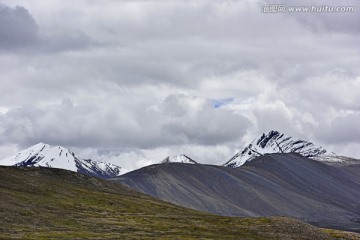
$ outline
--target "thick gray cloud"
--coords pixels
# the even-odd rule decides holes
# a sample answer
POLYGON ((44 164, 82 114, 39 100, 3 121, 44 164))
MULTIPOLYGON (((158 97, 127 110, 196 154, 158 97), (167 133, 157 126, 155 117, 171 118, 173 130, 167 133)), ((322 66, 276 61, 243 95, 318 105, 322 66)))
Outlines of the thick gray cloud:
POLYGON ((30 51, 51 52, 77 50, 85 49, 92 45, 96 46, 100 44, 92 39, 79 29, 78 30, 64 29, 60 27, 54 31, 54 29, 46 28, 40 29, 34 18, 25 7, 21 6, 9 7, 1 3, 0 4, 0 49, 11 50, 20 50, 28 52, 30 51))
POLYGON ((0 49, 9 49, 26 47, 30 45, 36 44, 38 40, 39 30, 37 25, 35 21, 31 15, 28 10, 23 7, 19 6, 12 8, 0 3, 0 49))
MULTIPOLYGON (((68 146, 89 157, 110 161, 122 165, 122 161, 132 168, 160 160, 168 155, 186 153, 203 162, 224 163, 237 148, 266 131, 276 129, 293 136, 311 140, 342 154, 360 157, 356 149, 360 142, 350 129, 358 129, 360 78, 359 32, 356 24, 360 17, 358 1, 350 1, 341 5, 355 6, 355 13, 284 13, 266 14, 261 12, 261 6, 275 1, 108 1, 104 2, 79 0, 69 5, 60 0, 48 1, 34 1, 10 0, 1 5, 0 29, 8 36, 0 40, 0 47, 7 50, 0 53, 0 132, 2 136, 0 154, 4 156, 17 144, 19 149, 40 141, 68 146), (220 99, 232 99, 214 109, 213 102, 220 99)), ((310 1, 291 1, 292 5, 313 5, 310 1)), ((338 4, 340 3, 320 0, 315 5, 338 4)), ((277 1, 289 5, 289 1, 277 1)))
POLYGON ((239 139, 245 132, 250 124, 247 119, 226 110, 214 108, 211 100, 185 95, 171 95, 157 105, 147 106, 145 97, 142 103, 140 109, 135 110, 130 106, 123 107, 109 101, 105 106, 95 102, 87 102, 75 104, 68 98, 57 104, 53 104, 43 107, 36 107, 28 105, 13 109, 0 116, 2 143, 17 143, 24 147, 37 142, 44 141, 50 144, 58 144, 67 146, 82 147, 119 148, 156 148, 166 146, 186 144, 213 145, 227 143, 239 139))

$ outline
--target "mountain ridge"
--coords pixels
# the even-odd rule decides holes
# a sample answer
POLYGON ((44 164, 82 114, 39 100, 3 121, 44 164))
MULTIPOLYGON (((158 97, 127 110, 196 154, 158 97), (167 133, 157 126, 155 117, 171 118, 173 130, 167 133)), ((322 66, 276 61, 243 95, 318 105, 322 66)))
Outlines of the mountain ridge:
POLYGON ((291 137, 277 131, 273 130, 267 133, 263 133, 260 137, 256 138, 250 143, 244 147, 239 151, 225 163, 224 162, 223 166, 235 168, 241 166, 247 162, 252 160, 257 157, 261 156, 265 154, 274 153, 298 153, 305 157, 330 164, 344 163, 348 160, 351 160, 351 158, 347 158, 328 151, 322 147, 318 146, 311 142, 291 137))
POLYGON ((115 177, 129 171, 116 165, 110 163, 100 162, 94 161, 90 159, 83 159, 76 156, 76 154, 68 149, 61 146, 53 146, 41 142, 34 145, 2 160, 0 160, 0 165, 8 166, 27 167, 40 167, 59 168, 94 176, 102 178, 106 178, 115 177))

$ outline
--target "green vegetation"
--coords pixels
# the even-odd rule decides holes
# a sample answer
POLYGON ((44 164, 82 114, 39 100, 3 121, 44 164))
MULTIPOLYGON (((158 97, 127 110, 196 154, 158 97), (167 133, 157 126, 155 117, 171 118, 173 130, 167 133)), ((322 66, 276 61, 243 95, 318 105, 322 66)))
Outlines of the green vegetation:
POLYGON ((355 234, 351 232, 346 232, 337 230, 329 229, 323 229, 323 231, 327 233, 336 239, 347 239, 356 240, 360 240, 360 234, 355 234))
POLYGON ((187 209, 138 193, 118 184, 59 169, 35 168, 22 168, 0 167, 0 239, 16 238, 21 239, 318 239, 359 239, 356 234, 349 234, 339 231, 333 232, 317 228, 293 219, 285 218, 235 218, 218 216, 187 209))

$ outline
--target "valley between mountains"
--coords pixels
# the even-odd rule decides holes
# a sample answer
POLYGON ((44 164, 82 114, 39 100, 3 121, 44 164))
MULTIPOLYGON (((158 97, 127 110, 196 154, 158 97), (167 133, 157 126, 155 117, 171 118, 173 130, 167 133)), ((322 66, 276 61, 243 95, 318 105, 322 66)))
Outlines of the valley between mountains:
POLYGON ((356 232, 360 232, 360 160, 340 156, 310 142, 290 137, 276 131, 271 131, 262 135, 240 150, 232 157, 220 165, 210 165, 202 164, 186 155, 168 157, 156 164, 130 171, 115 165, 81 158, 67 148, 40 143, 0 161, 0 173, 1 196, 0 201, 1 215, 0 238, 43 239, 61 238, 74 239, 250 239, 360 239, 356 232))

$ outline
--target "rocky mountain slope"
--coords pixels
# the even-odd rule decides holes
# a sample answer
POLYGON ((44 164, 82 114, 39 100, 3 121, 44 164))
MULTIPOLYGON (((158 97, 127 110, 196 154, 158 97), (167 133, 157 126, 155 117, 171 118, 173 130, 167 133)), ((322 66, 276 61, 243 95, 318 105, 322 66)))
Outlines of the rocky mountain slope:
POLYGON ((73 172, 60 169, 48 168, 0 167, 0 239, 160 239, 265 239, 269 240, 274 239, 331 240, 341 238, 346 240, 355 239, 360 235, 336 231, 320 229, 296 220, 282 217, 268 218, 242 218, 224 217, 183 208, 131 190, 119 184, 73 172))
POLYGON ((108 178, 118 176, 129 171, 113 164, 101 162, 93 161, 89 159, 82 159, 78 157, 72 152, 70 150, 60 146, 52 146, 42 143, 40 143, 19 152, 14 155, 0 161, 0 165, 11 166, 42 167, 57 168, 69 170, 86 174, 103 178, 108 178))
POLYGON ((150 195, 182 206, 223 215, 255 217, 266 216, 287 216, 299 219, 318 226, 345 229, 353 231, 360 231, 360 175, 338 167, 332 166, 307 158, 295 153, 282 154, 269 154, 256 158, 239 168, 235 168, 198 164, 162 164, 149 166, 123 175, 113 180, 150 195))

